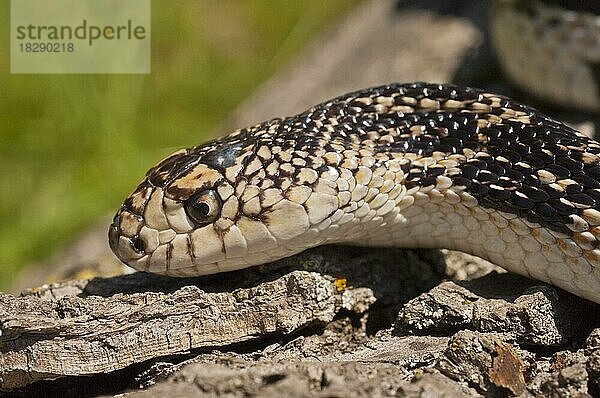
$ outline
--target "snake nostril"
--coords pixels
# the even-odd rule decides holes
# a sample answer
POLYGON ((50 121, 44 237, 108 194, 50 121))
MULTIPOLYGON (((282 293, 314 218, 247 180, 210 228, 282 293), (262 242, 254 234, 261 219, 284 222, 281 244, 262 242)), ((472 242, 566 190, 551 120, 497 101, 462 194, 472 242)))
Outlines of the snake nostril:
POLYGON ((142 253, 144 252, 146 248, 146 244, 144 240, 139 237, 135 237, 133 238, 132 239, 132 243, 133 247, 137 252, 142 253))

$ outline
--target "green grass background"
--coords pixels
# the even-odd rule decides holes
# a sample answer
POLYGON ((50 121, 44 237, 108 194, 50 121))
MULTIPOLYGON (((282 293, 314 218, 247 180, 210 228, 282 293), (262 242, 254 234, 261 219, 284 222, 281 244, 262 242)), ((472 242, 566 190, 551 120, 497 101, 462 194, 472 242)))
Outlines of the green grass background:
POLYGON ((357 1, 339 0, 180 0, 152 0, 152 73, 148 75, 24 75, 10 74, 9 42, 10 8, 8 0, 0 6, 0 287, 5 287, 23 265, 43 259, 101 216, 116 209, 148 168, 175 148, 194 145, 206 140, 228 113, 323 28, 329 26, 357 1))

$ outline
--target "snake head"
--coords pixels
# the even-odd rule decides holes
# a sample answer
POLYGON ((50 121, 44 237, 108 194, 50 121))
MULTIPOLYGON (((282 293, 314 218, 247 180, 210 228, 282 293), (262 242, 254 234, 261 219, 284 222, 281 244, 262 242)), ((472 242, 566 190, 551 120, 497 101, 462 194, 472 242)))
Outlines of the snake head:
MULTIPOLYGON (((299 204, 306 201, 312 191, 301 183, 293 185, 293 177, 283 166, 284 159, 271 152, 269 142, 261 143, 256 134, 237 132, 224 139, 176 152, 148 171, 144 179, 124 202, 114 218, 109 230, 110 247, 120 260, 138 270, 177 276, 191 276, 209 274, 249 267, 278 259, 302 251, 310 242, 301 239, 293 245, 294 238, 309 230, 309 216, 306 206, 299 204)), ((303 173, 296 180, 303 178, 303 173)))
POLYGON ((148 171, 144 179, 124 202, 114 218, 109 230, 109 239, 110 247, 120 260, 136 269, 164 273, 193 266, 195 251, 194 242, 191 238, 191 233, 200 228, 210 225, 219 218, 222 207, 219 191, 224 195, 224 177, 219 171, 200 162, 201 158, 197 152, 192 150, 182 150, 172 154, 148 171))
POLYGON ((234 192, 233 186, 226 180, 226 175, 243 166, 243 157, 237 157, 243 150, 241 143, 228 144, 209 143, 201 147, 181 150, 173 153, 147 172, 144 179, 124 202, 114 218, 109 230, 109 243, 112 250, 121 261, 138 270, 180 276, 208 274, 218 272, 217 262, 226 258, 223 242, 223 233, 232 223, 224 216, 232 216, 231 201, 227 201, 234 192))

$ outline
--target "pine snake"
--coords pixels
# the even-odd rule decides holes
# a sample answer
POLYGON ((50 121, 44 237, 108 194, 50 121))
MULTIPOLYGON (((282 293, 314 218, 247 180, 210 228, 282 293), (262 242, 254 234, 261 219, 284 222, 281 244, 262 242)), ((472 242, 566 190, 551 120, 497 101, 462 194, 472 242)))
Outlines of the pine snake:
POLYGON ((122 205, 109 229, 110 247, 123 262, 138 270, 177 276, 192 276, 229 271, 269 262, 321 244, 343 244, 380 247, 387 246, 454 249, 480 256, 516 273, 547 282, 600 304, 600 144, 534 109, 500 95, 447 84, 388 84, 347 94, 315 106, 296 116, 275 119, 236 131, 226 137, 172 154, 147 172, 144 179, 122 205))
POLYGON ((491 31, 495 50, 504 72, 516 86, 548 102, 564 107, 596 112, 600 111, 600 1, 560 0, 495 0, 492 16, 491 31))

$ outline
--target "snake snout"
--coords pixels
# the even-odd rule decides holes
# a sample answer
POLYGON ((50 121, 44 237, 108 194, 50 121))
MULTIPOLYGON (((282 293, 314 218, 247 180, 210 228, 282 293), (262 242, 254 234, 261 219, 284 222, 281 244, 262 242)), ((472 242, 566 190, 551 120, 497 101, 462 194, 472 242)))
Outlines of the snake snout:
POLYGON ((146 242, 139 236, 137 234, 133 235, 122 229, 122 222, 123 220, 122 213, 118 213, 114 218, 110 226, 108 231, 109 245, 114 254, 123 262, 127 264, 144 256, 146 248, 146 242))

